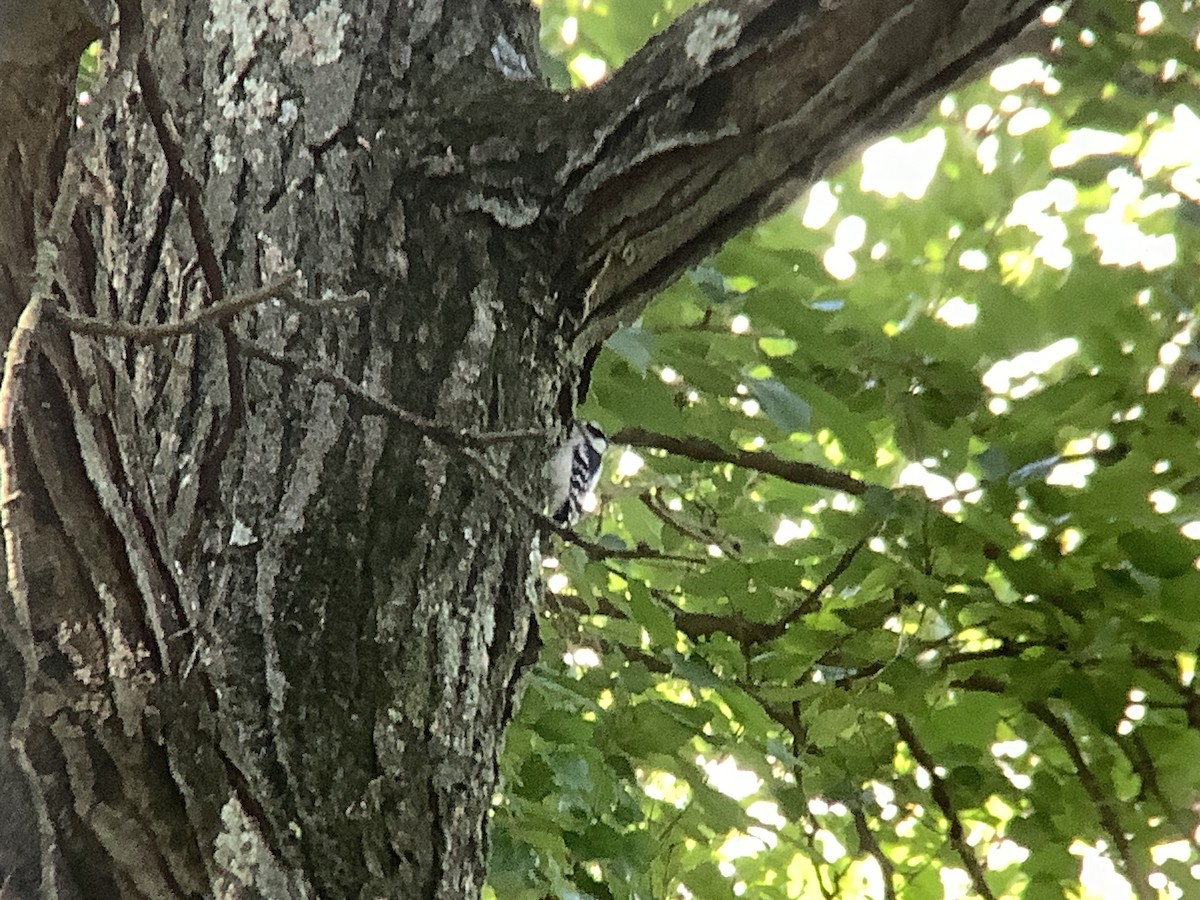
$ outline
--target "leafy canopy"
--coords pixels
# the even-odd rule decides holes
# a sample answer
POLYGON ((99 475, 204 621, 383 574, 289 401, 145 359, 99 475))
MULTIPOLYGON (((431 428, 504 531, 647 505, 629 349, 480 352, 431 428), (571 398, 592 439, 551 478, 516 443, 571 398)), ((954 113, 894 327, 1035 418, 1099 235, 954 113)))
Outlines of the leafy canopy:
MULTIPOLYGON (((1139 896, 1197 896, 1196 802, 1200 801, 1200 701, 1194 681, 1200 634, 1200 413, 1196 398, 1197 263, 1200 258, 1200 15, 1191 3, 1093 2, 1058 25, 1052 63, 1022 58, 946 98, 919 128, 881 143, 776 218, 746 232, 655 300, 641 318, 609 339, 596 364, 586 414, 617 436, 599 492, 600 512, 581 527, 609 547, 643 547, 697 561, 594 559, 565 544, 548 563, 544 653, 509 735, 494 820, 490 894, 496 898, 835 897, 1123 897, 1132 883, 1139 896), (802 462, 849 476, 819 487, 802 462)), ((690 3, 643 0, 544 0, 544 45, 576 85, 619 63, 690 3)))

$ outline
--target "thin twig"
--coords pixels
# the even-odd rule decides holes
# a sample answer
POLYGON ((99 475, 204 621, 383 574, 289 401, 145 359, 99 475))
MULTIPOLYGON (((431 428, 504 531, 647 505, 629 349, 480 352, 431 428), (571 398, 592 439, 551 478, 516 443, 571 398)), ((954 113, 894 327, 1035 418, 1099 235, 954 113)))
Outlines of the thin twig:
POLYGON ((818 608, 823 595, 849 567, 857 555, 873 536, 867 533, 844 552, 835 565, 816 587, 811 590, 802 602, 775 622, 763 626, 755 635, 756 639, 761 641, 774 639, 782 635, 791 624, 818 608))
POLYGON ((450 447, 484 447, 499 443, 548 437, 547 429, 517 429, 486 432, 474 432, 441 424, 405 409, 388 398, 371 393, 343 374, 301 362, 291 357, 267 349, 236 334, 237 349, 247 357, 273 365, 314 382, 328 384, 344 395, 376 414, 385 416, 412 427, 438 443, 450 447))
POLYGON ((659 551, 644 543, 640 543, 630 548, 611 548, 583 538, 573 529, 559 527, 552 530, 565 540, 583 549, 590 559, 597 561, 607 559, 656 561, 685 563, 691 565, 703 565, 706 559, 680 554, 673 554, 659 551))
POLYGON ((972 847, 967 843, 965 831, 943 778, 937 774, 937 764, 918 738, 909 720, 904 715, 897 715, 895 719, 897 730, 915 760, 927 773, 931 783, 931 795, 948 824, 948 840, 962 862, 970 878, 974 891, 986 900, 996 900, 986 880, 984 870, 972 847))
POLYGON ((693 527, 685 524, 676 519, 653 492, 647 491, 639 494, 639 499, 654 516, 683 536, 699 544, 717 546, 724 555, 732 559, 740 559, 740 546, 736 540, 731 540, 727 535, 716 533, 716 529, 711 529, 701 523, 693 527))
MULTIPOLYGON (((18 319, 10 338, 5 355, 3 381, 0 385, 0 440, 9 452, 11 464, 12 439, 24 384, 23 373, 36 330, 40 322, 41 313, 45 306, 41 296, 36 294, 25 307, 18 319)), ((8 496, 6 491, 3 500, 7 502, 8 496)))
POLYGON ((894 867, 891 861, 883 851, 870 827, 865 814, 860 806, 855 805, 852 809, 852 813, 860 843, 863 847, 876 861, 880 869, 884 884, 885 900, 896 900, 896 895, 894 881, 894 867))
MULTIPOLYGON (((59 281, 58 261, 79 201, 79 187, 83 169, 77 149, 73 147, 68 151, 59 182, 59 189, 36 254, 35 276, 30 299, 17 319, 7 346, 0 390, 0 464, 0 516, 8 560, 8 580, 20 623, 26 630, 30 628, 28 586, 23 567, 24 544, 18 532, 20 523, 14 521, 14 505, 20 497, 22 488, 18 474, 16 438, 17 422, 27 384, 25 369, 29 364, 29 356, 45 310, 52 305, 48 300, 59 281)), ((32 644, 21 641, 21 650, 30 671, 35 671, 30 655, 32 644)))
POLYGON ((272 299, 280 299, 290 303, 296 302, 291 290, 297 277, 296 273, 291 273, 276 282, 232 297, 227 300, 210 305, 188 316, 172 322, 141 324, 86 316, 70 312, 60 307, 52 307, 54 315, 75 333, 95 337, 116 337, 136 343, 150 343, 193 333, 205 326, 219 326, 226 323, 240 312, 272 299))
POLYGON ((774 476, 794 484, 828 488, 856 495, 865 494, 868 484, 842 472, 809 463, 784 459, 772 453, 759 451, 728 451, 712 441, 694 436, 678 437, 651 432, 640 428, 632 427, 623 429, 612 437, 613 442, 635 447, 661 449, 676 455, 703 462, 724 463, 774 476))
POLYGON ((659 504, 651 491, 645 491, 640 494, 638 498, 651 514, 661 522, 670 527, 684 537, 697 543, 706 545, 716 543, 710 535, 706 535, 677 520, 672 516, 659 504))
POLYGON ((400 407, 389 399, 372 394, 343 374, 301 363, 285 355, 268 350, 237 335, 233 335, 238 349, 247 356, 296 373, 313 381, 327 384, 375 412, 412 427, 444 447, 462 454, 476 466, 507 500, 523 512, 545 533, 553 533, 584 550, 590 559, 639 559, 703 564, 704 560, 696 557, 664 553, 643 545, 632 548, 612 548, 587 540, 574 531, 553 521, 512 488, 507 479, 497 471, 476 451, 496 443, 546 437, 546 429, 522 429, 488 432, 474 432, 440 424, 400 407))
POLYGON ((1102 826, 1107 832, 1135 894, 1142 900, 1153 900, 1158 894, 1149 884, 1131 849, 1127 836, 1110 801, 1111 792, 1104 789, 1083 756, 1082 750, 1068 726, 1054 714, 1046 703, 1038 701, 1028 705, 1029 711, 1048 728, 1065 750, 1073 765, 1079 780, 1095 806, 1102 826))
POLYGON ((745 648, 779 638, 793 622, 816 609, 824 593, 846 570, 869 539, 869 534, 846 551, 833 568, 817 586, 813 588, 797 606, 775 622, 752 622, 741 616, 696 612, 680 609, 665 592, 651 588, 652 594, 668 607, 677 628, 694 640, 719 632, 728 635, 745 648))
MULTIPOLYGON (((166 179, 176 198, 181 198, 186 219, 201 271, 207 287, 207 305, 217 307, 226 299, 226 284, 204 207, 202 186, 187 163, 183 139, 175 125, 154 69, 144 51, 145 39, 141 5, 127 0, 118 0, 120 15, 120 52, 136 54, 135 70, 143 101, 166 162, 166 179)), ((244 372, 236 357, 234 338, 230 330, 224 327, 222 335, 229 405, 228 410, 213 439, 207 442, 197 473, 197 510, 215 501, 218 492, 219 473, 245 415, 244 372)), ((180 544, 188 556, 200 529, 200 519, 197 515, 187 529, 180 544)))
POLYGON ((1183 837, 1189 841, 1195 849, 1200 849, 1200 829, 1195 828, 1195 822, 1180 814, 1179 806, 1168 798, 1160 783, 1153 759, 1138 731, 1134 730, 1128 737, 1118 737, 1118 741, 1133 770, 1140 777, 1142 794, 1151 796, 1159 803, 1163 814, 1183 837))
POLYGON ((290 295, 283 298, 289 305, 305 312, 320 312, 334 310, 353 310, 364 306, 371 300, 368 291, 360 290, 353 294, 345 295, 336 295, 331 292, 317 300, 309 300, 297 295, 290 295))
MULTIPOLYGON (((583 538, 573 530, 559 525, 535 508, 509 487, 506 480, 472 450, 503 442, 547 437, 546 429, 518 429, 487 432, 474 432, 440 424, 403 408, 387 398, 376 396, 342 374, 298 362, 286 356, 266 349, 228 330, 233 349, 249 357, 301 375, 314 382, 325 383, 373 411, 410 426, 442 445, 464 454, 476 464, 511 502, 516 503, 545 532, 551 532, 580 547, 593 559, 630 559, 659 560, 700 564, 704 559, 664 553, 642 545, 632 548, 610 548, 583 538)), ((209 306, 190 316, 174 322, 142 325, 82 316, 53 306, 54 315, 75 333, 91 336, 109 336, 144 343, 185 335, 207 325, 224 325, 239 312, 272 298, 294 301, 290 288, 296 277, 295 272, 280 281, 209 306)), ((361 300, 356 298, 337 298, 334 302, 341 305, 361 300)))

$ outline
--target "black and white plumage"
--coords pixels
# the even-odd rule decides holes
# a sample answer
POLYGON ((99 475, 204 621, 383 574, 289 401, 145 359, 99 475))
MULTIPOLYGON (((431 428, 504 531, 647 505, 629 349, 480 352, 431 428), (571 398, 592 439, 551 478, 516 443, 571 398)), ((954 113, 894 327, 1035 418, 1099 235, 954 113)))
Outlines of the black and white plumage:
POLYGON ((581 517, 583 500, 595 487, 599 479, 603 453, 609 444, 602 430, 593 422, 578 422, 573 426, 569 439, 558 449, 550 463, 549 470, 551 485, 551 517, 558 525, 571 526, 581 517))

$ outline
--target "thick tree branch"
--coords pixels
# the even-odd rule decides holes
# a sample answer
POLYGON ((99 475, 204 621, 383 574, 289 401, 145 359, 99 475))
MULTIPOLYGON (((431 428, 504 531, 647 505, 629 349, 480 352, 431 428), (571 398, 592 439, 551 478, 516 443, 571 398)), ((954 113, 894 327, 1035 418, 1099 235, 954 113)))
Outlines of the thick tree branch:
POLYGON ((1038 16, 1044 4, 1034 1, 871 0, 867 2, 822 2, 794 0, 721 0, 696 7, 646 46, 599 89, 578 99, 580 129, 564 178, 563 203, 575 241, 579 290, 588 296, 580 342, 592 343, 635 303, 664 286, 734 234, 780 208, 870 138, 908 123, 969 73, 998 58, 1038 16))

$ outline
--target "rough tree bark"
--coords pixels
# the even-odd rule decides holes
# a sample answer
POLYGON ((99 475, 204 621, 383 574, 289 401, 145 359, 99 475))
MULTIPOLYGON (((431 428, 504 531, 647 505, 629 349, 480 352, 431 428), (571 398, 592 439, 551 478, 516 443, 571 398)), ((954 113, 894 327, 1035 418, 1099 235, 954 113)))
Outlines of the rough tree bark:
POLYGON ((776 208, 867 137, 900 124, 1036 20, 1039 2, 727 0, 698 7, 656 39, 600 89, 564 98, 545 88, 536 70, 537 13, 520 0, 245 0, 30 4, 0 0, 0 323, 9 342, 0 412, 8 589, 0 616, 0 880, 6 897, 472 897, 482 884, 498 752, 536 646, 537 524, 520 495, 540 504, 543 448, 564 432, 589 347, 649 295, 738 229, 776 208), (96 36, 105 41, 103 81, 80 129, 70 128, 79 51, 96 36))

